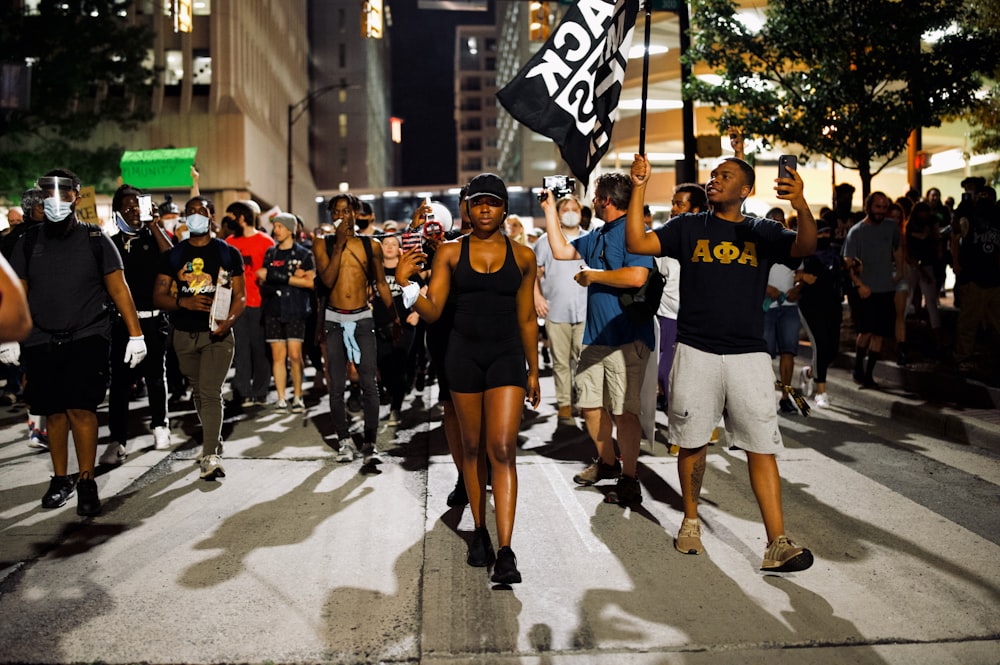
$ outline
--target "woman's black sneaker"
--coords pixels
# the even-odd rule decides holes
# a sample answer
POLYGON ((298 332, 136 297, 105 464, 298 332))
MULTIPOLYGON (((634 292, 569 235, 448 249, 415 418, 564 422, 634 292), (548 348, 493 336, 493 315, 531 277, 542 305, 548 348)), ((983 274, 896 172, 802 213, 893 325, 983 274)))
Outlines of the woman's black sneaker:
POLYGON ((74 494, 74 483, 72 477, 68 476, 53 476, 50 482, 50 486, 44 495, 41 502, 42 508, 48 509, 52 509, 60 507, 66 503, 74 494))
POLYGON ((83 516, 91 516, 99 514, 102 510, 97 487, 96 481, 92 479, 80 479, 77 484, 77 495, 78 501, 77 514, 83 516))
POLYGON ((495 553, 491 541, 489 533, 486 527, 478 527, 474 530, 473 539, 468 551, 467 561, 468 565, 475 567, 487 567, 495 561, 495 553))
POLYGON ((497 554, 496 561, 491 579, 493 583, 502 584, 508 584, 520 583, 522 580, 521 575, 517 568, 517 561, 515 555, 509 546, 505 546, 500 548, 497 554))
POLYGON ((463 475, 460 472, 454 488, 449 494, 447 498, 447 505, 450 507, 462 507, 469 503, 466 487, 464 483, 463 475))

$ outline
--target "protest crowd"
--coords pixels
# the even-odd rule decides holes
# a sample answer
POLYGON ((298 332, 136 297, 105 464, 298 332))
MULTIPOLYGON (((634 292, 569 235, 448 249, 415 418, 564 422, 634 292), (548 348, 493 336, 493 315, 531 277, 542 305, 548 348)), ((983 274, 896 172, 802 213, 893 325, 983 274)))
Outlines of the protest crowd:
POLYGON ((307 415, 306 375, 311 368, 313 393, 328 395, 336 461, 369 470, 384 462, 375 440, 379 427, 399 428, 407 396, 437 382, 444 432, 458 478, 447 505, 469 505, 476 525, 467 560, 471 566, 493 567, 492 580, 503 585, 522 581, 512 547, 517 498, 516 443, 523 410, 545 401, 556 405, 559 427, 585 430, 594 444, 594 456, 573 479, 580 485, 613 482, 606 501, 628 507, 643 502, 636 467, 650 406, 666 414, 671 454, 677 454, 684 514, 674 542, 679 553, 702 554, 698 509, 707 449, 724 427, 729 445, 744 451, 768 543, 760 569, 782 573, 808 569, 814 557, 786 533, 776 453, 782 449, 779 421, 830 407, 826 372, 842 351, 854 351, 853 377, 862 389, 877 389, 876 363, 948 362, 964 373, 995 364, 1000 315, 1000 215, 995 190, 981 178, 966 178, 958 205, 935 188, 898 197, 875 191, 854 211, 851 185, 836 186, 833 204, 814 216, 795 169, 780 174, 773 186, 781 206, 761 218, 746 213, 746 198, 772 180, 738 157, 722 158, 705 184, 678 184, 668 217, 655 224, 644 196, 652 168, 640 154, 629 171, 600 174, 587 201, 575 189, 542 189, 537 223, 510 214, 507 186, 496 174, 480 174, 463 187, 458 210, 427 199, 416 203, 408 220, 377 220, 369 204, 346 192, 328 199, 330 222, 311 229, 289 212, 264 216, 254 200, 234 201, 222 211, 195 188, 182 206, 123 183, 112 197, 112 234, 77 218, 81 179, 66 169, 52 169, 21 197, 0 242, 4 260, 0 320, 3 403, 25 406, 24 444, 51 456, 53 474, 41 507, 58 508, 75 496, 81 517, 102 512, 94 468, 114 467, 145 446, 168 451, 183 443, 171 428, 171 410, 191 401, 200 420, 198 475, 208 482, 225 478, 222 422, 237 413, 249 418, 272 410, 307 415), (130 403, 147 398, 150 439, 138 435, 130 403), (957 317, 941 316, 949 271, 957 317), (539 371, 553 372, 555 395, 539 394, 539 371), (489 491, 495 502, 496 552, 487 521, 489 491), (100 437, 99 408, 107 401, 107 437, 100 437), (794 367, 803 342, 813 351, 811 360, 794 367), (70 432, 79 472, 68 473, 70 432), (906 338, 915 327, 928 332, 917 340, 906 338))

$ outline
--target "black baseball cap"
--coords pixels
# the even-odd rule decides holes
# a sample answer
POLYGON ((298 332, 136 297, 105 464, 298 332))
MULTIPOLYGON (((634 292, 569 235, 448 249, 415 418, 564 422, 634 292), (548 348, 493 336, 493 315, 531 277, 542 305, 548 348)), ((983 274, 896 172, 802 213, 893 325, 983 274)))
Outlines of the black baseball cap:
POLYGON ((467 187, 467 192, 466 200, 470 201, 476 197, 486 195, 494 197, 503 201, 505 208, 508 204, 508 194, 506 185, 498 175, 491 173, 482 173, 471 179, 467 187))

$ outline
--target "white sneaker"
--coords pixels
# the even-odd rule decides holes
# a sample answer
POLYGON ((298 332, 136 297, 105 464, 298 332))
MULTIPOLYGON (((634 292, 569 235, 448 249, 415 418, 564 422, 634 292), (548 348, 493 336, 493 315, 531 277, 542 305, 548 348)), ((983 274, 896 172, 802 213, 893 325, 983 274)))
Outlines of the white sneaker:
POLYGON ((303 401, 301 397, 293 397, 291 405, 291 411, 294 413, 303 413, 305 410, 305 406, 303 401))
POLYGON ((36 449, 45 450, 49 449, 47 435, 36 429, 32 429, 29 435, 29 438, 27 443, 28 447, 36 449))
POLYGON ((127 458, 126 446, 117 442, 108 443, 104 452, 99 459, 99 464, 103 465, 114 466, 120 465, 127 458))
POLYGON ((377 465, 382 463, 381 456, 374 443, 368 443, 363 446, 363 465, 368 466, 377 465))
POLYGON ((830 401, 829 397, 827 393, 820 393, 814 396, 814 405, 818 408, 828 408, 830 405, 830 401))
POLYGON ((400 421, 400 414, 398 410, 394 409, 390 411, 389 416, 387 421, 387 425, 391 426, 395 426, 399 425, 400 421))
POLYGON ((358 458, 360 455, 356 447, 352 441, 349 440, 342 443, 339 451, 336 457, 336 462, 348 463, 358 458))
POLYGON ((205 455, 200 460, 200 478, 207 480, 213 480, 221 477, 225 477, 225 471, 221 464, 221 457, 218 455, 205 455))
POLYGON ((811 366, 804 366, 800 371, 799 390, 805 397, 811 397, 815 389, 811 366))
POLYGON ((165 450, 170 448, 171 444, 171 439, 170 430, 165 426, 158 426, 153 428, 154 450, 165 450))
POLYGON ((282 400, 277 401, 275 405, 275 409, 280 410, 286 410, 288 409, 288 405, 287 401, 282 399, 282 400))

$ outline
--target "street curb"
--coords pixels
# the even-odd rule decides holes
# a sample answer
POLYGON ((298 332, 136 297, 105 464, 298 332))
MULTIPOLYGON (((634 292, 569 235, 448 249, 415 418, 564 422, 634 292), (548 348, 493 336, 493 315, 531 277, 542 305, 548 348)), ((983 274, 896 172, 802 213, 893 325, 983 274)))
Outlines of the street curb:
POLYGON ((882 389, 860 389, 850 378, 849 372, 836 368, 829 368, 827 388, 837 402, 846 403, 861 411, 912 424, 922 432, 957 443, 978 447, 1000 454, 1000 425, 975 414, 996 415, 996 410, 972 409, 964 410, 945 406, 917 398, 912 398, 888 392, 894 388, 887 385, 882 389))

